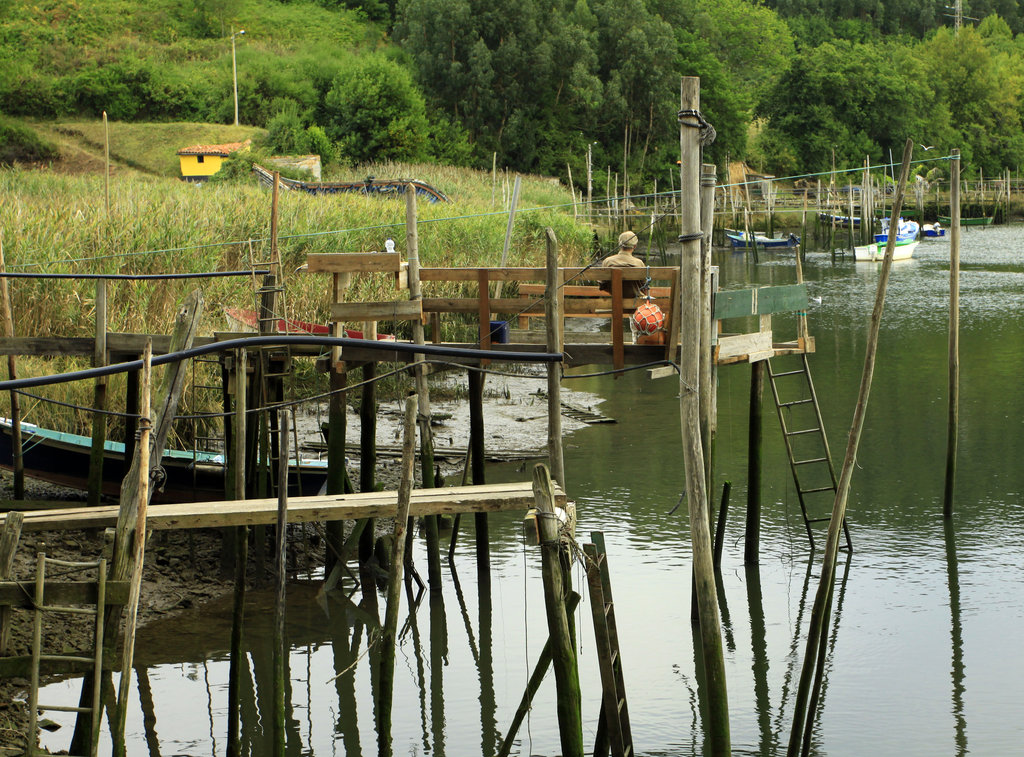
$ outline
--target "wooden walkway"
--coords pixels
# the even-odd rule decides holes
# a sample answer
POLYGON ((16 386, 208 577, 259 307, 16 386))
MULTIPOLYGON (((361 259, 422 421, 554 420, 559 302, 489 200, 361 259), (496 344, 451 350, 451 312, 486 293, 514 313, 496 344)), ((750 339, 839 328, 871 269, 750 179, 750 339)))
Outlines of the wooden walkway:
MULTIPOLYGON (((532 483, 528 482, 412 490, 409 515, 415 516, 513 511, 525 511, 535 505, 532 483)), ((277 519, 278 502, 275 498, 158 505, 151 505, 147 511, 147 526, 155 530, 274 524, 277 519)), ((288 500, 288 523, 394 517, 397 510, 397 490, 343 495, 293 497, 288 500)), ((117 521, 118 509, 115 505, 26 512, 22 531, 60 530, 114 527, 117 521)), ((564 508, 566 499, 564 491, 556 487, 556 502, 564 508)))

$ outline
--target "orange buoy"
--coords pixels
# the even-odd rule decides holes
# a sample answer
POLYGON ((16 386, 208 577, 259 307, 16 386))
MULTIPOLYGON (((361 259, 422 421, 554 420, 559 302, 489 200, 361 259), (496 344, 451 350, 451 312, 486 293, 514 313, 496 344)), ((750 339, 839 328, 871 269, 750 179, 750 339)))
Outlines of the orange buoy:
POLYGON ((664 313, 657 305, 652 302, 647 302, 637 307, 632 317, 633 324, 637 331, 646 335, 652 334, 663 327, 665 319, 664 313))

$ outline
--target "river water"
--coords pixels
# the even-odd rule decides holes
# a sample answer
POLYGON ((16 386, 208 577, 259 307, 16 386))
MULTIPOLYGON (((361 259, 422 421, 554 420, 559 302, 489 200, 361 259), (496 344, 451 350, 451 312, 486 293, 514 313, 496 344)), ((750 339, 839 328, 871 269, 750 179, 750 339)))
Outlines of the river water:
MULTIPOLYGON (((961 432, 954 522, 947 530, 942 517, 947 407, 948 242, 922 242, 913 260, 894 265, 881 332, 877 367, 847 511, 854 551, 840 560, 824 686, 810 752, 816 755, 1018 754, 1024 733, 1017 706, 1024 697, 1024 635, 1024 537, 1019 529, 1024 482, 1021 377, 1024 361, 1024 228, 996 227, 963 234, 961 293, 961 432)), ((690 619, 690 547, 685 503, 673 513, 683 487, 677 382, 634 373, 618 378, 580 378, 566 384, 604 398, 599 410, 619 421, 576 430, 564 440, 568 490, 579 510, 579 542, 602 530, 606 539, 634 744, 638 754, 684 756, 703 754, 702 685, 690 619)), ((492 591, 480 593, 469 522, 441 592, 401 608, 393 725, 394 753, 406 755, 491 755, 497 751, 546 636, 539 552, 523 545, 518 515, 492 516, 492 591)), ((760 566, 743 567, 749 365, 720 370, 719 421, 712 500, 716 508, 723 481, 733 484, 722 570, 722 614, 732 742, 735 755, 785 754, 821 553, 811 554, 769 391, 765 406, 760 566)), ((289 587, 287 755, 368 755, 377 753, 374 711, 376 647, 369 644, 362 595, 318 597, 313 586, 289 587)), ((231 597, 195 613, 140 631, 128 724, 129 755, 224 755, 231 597)), ((810 363, 837 469, 841 464, 860 379, 879 265, 808 253, 803 271, 813 299, 808 322, 818 345, 810 363)), ((247 611, 245 672, 242 688, 243 754, 272 755, 271 598, 252 591, 247 611)), ((744 255, 716 252, 723 288, 792 283, 796 276, 791 252, 764 255, 756 266, 744 255)), ((511 753, 515 755, 559 754, 553 676, 547 677, 511 753)), ((586 743, 593 743, 601 697, 589 599, 576 613, 586 743)), ((530 476, 530 464, 489 466, 488 481, 522 480, 530 476)), ((45 701, 76 698, 73 682, 49 687, 45 701)), ((777 336, 793 335, 794 321, 783 317, 774 321, 777 336)), ((42 743, 66 747, 68 730, 63 728, 42 743)), ((585 578, 577 566, 573 584, 585 595, 585 578)), ((421 543, 418 539, 416 561, 426 573, 421 543)))

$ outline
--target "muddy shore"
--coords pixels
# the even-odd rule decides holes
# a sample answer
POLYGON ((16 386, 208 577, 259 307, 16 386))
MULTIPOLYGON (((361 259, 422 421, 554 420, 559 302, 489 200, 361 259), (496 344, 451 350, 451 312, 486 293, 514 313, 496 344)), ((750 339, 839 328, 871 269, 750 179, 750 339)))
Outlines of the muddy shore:
MULTIPOLYGON (((139 616, 140 625, 188 610, 231 590, 231 583, 221 570, 221 538, 215 531, 156 531, 147 546, 139 616)), ((489 376, 485 384, 484 419, 488 450, 531 450, 543 455, 547 436, 547 403, 543 373, 534 378, 489 376)), ((15 558, 14 579, 33 580, 37 553, 69 560, 95 560, 103 551, 103 533, 94 531, 38 532, 23 534, 15 558)), ((469 410, 464 398, 465 376, 446 378, 446 395, 457 399, 432 402, 434 439, 437 449, 465 447, 469 438, 469 410)), ((27 731, 26 679, 0 679, 0 757, 22 753, 27 731)), ((92 634, 87 622, 48 622, 43 635, 48 649, 70 650, 87 648, 92 634)), ((401 444, 402 402, 397 400, 379 403, 376 435, 378 446, 401 444)), ((14 612, 10 655, 31 654, 31 613, 14 612)), ((84 500, 84 493, 30 480, 26 482, 26 499, 84 500)), ((326 407, 302 411, 297 418, 301 444, 319 442, 319 424, 326 419, 326 407)), ((578 409, 596 411, 601 401, 599 397, 562 388, 562 402, 578 409)), ((377 480, 387 488, 396 488, 400 461, 382 456, 378 461, 377 480)), ((451 486, 460 484, 462 475, 462 463, 451 456, 438 459, 438 465, 451 486)), ((298 562, 307 565, 323 560, 322 548, 314 538, 308 553, 296 556, 298 562)), ((348 439, 359 439, 359 416, 351 408, 348 414, 348 439)), ((0 499, 13 497, 11 477, 6 473, 0 480, 0 499)), ((568 434, 584 425, 581 421, 562 416, 563 434, 568 434)), ((359 480, 359 460, 346 460, 352 481, 359 480)))

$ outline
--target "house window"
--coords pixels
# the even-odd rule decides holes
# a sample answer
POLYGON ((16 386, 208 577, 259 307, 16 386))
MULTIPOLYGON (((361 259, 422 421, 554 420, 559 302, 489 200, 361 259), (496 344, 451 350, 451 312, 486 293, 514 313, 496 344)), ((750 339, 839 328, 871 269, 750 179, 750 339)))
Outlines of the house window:
POLYGON ((204 163, 204 158, 206 157, 202 155, 198 155, 197 158, 197 162, 201 164, 202 163, 204 163))

